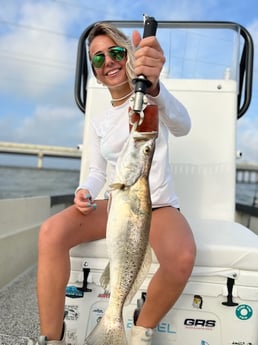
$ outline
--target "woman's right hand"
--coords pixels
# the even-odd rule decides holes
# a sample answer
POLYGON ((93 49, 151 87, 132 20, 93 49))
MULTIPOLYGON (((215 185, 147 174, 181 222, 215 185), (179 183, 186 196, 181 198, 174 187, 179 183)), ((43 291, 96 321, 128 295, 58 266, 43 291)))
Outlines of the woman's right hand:
POLYGON ((96 209, 96 202, 95 204, 88 190, 84 189, 80 189, 76 192, 75 196, 74 201, 76 207, 82 214, 86 215, 96 209))

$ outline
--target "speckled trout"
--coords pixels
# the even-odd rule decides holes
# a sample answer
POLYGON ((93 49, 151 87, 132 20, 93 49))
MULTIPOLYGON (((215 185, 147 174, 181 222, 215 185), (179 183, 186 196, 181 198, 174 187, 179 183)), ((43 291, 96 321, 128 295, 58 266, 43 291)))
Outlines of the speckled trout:
POLYGON ((108 306, 102 318, 85 341, 85 345, 126 345, 127 343, 123 320, 123 306, 130 302, 142 283, 148 272, 151 262, 151 251, 149 243, 149 234, 152 210, 149 185, 149 174, 155 147, 155 140, 157 136, 157 132, 138 132, 133 128, 128 139, 123 148, 119 157, 116 168, 116 176, 112 185, 111 198, 107 227, 107 244, 109 260, 109 266, 104 270, 101 280, 101 285, 106 289, 109 282, 110 297, 108 306))

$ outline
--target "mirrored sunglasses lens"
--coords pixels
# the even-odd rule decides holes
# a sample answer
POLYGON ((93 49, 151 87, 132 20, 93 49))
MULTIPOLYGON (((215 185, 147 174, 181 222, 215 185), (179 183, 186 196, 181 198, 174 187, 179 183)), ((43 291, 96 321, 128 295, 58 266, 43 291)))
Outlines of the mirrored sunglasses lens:
POLYGON ((105 59, 105 55, 103 54, 97 54, 93 56, 92 59, 92 65, 96 68, 101 68, 103 64, 105 59))
POLYGON ((126 52, 125 48, 119 47, 114 47, 109 50, 109 54, 111 58, 117 61, 120 61, 124 59, 126 55, 126 52))

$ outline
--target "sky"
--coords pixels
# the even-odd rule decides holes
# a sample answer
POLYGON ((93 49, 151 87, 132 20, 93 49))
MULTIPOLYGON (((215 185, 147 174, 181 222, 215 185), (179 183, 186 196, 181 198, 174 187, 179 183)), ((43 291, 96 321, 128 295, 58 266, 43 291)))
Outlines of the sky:
MULTIPOLYGON (((258 162, 258 61, 257 57, 258 35, 258 21, 257 0, 236 1, 232 0, 163 0, 159 1, 153 0, 132 1, 128 0, 100 0, 96 1, 88 0, 10 0, 1 2, 0 14, 0 141, 74 147, 82 142, 83 123, 84 119, 74 100, 74 90, 75 70, 78 40, 84 29, 89 25, 97 21, 106 20, 142 20, 143 13, 153 16, 158 20, 175 21, 230 21, 239 23, 249 31, 253 38, 255 48, 253 93, 252 102, 245 116, 237 122, 237 149, 243 152, 243 160, 250 162, 258 162)), ((7 159, 5 155, 0 155, 0 162, 7 159)), ((20 161, 26 162, 26 158, 19 157, 20 161)))

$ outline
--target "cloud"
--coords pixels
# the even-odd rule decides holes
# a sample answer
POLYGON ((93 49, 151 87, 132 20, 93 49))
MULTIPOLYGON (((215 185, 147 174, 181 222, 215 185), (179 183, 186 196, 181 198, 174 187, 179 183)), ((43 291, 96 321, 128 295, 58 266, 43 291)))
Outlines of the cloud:
POLYGON ((1 69, 0 88, 18 93, 30 98, 35 98, 45 94, 49 94, 49 90, 52 90, 53 86, 64 85, 74 76, 74 69, 76 53, 76 40, 66 36, 66 31, 71 23, 78 17, 78 8, 68 12, 54 2, 43 2, 22 2, 19 12, 16 14, 18 26, 10 26, 9 31, 0 36, 1 56, 1 69))
POLYGON ((248 31, 249 30, 252 36, 254 43, 255 44, 257 45, 258 43, 258 19, 254 20, 248 27, 248 31))
POLYGON ((253 82, 253 88, 251 104, 246 114, 238 121, 237 126, 238 131, 237 141, 238 149, 243 152, 243 161, 258 162, 258 102, 257 98, 258 90, 258 71, 257 73, 258 65, 258 56, 257 52, 258 38, 258 19, 255 19, 246 26, 247 29, 251 35, 253 40, 254 46, 254 59, 253 82))
POLYGON ((83 125, 84 117, 75 107, 71 108, 44 106, 37 107, 33 116, 28 116, 18 121, 10 121, 10 118, 2 118, 0 124, 3 132, 8 133, 8 137, 4 137, 0 140, 29 143, 33 143, 47 145, 75 147, 82 142, 83 125))
POLYGON ((258 42, 258 19, 257 19, 253 21, 247 28, 252 37, 254 45, 254 76, 256 79, 256 80, 258 79, 258 75, 257 71, 258 67, 258 54, 257 50, 258 42))
POLYGON ((35 141, 44 143, 43 142, 47 143, 51 145, 60 145, 67 146, 76 145, 81 142, 83 127, 84 118, 82 113, 78 112, 76 108, 65 108, 61 107, 57 108, 43 107, 42 106, 37 109, 34 117, 32 118, 25 119, 23 131, 19 130, 19 134, 25 134, 29 132, 35 132, 35 141))

